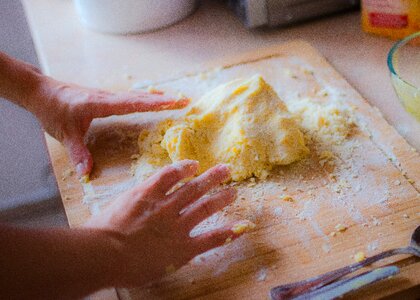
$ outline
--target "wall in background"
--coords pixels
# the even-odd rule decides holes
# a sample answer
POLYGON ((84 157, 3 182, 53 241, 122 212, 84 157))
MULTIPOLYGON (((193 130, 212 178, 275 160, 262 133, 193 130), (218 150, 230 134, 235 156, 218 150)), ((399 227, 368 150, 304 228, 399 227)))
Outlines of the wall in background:
MULTIPOLYGON (((29 113, 5 100, 0 98, 0 221, 36 226, 53 225, 65 226, 67 223, 47 152, 42 131, 36 119, 29 113)), ((0 1, 0 50, 14 57, 38 66, 37 58, 23 10, 20 1, 0 1)))

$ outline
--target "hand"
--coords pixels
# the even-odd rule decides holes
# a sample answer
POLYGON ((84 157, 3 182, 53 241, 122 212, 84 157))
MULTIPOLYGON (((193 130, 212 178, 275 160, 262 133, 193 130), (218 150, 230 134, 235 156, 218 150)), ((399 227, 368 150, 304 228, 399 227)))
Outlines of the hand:
POLYGON ((152 94, 140 91, 111 93, 102 90, 86 88, 74 85, 65 84, 54 80, 50 78, 44 77, 38 95, 40 100, 30 103, 29 108, 38 118, 46 131, 52 136, 63 143, 66 148, 79 176, 89 175, 93 166, 92 156, 84 142, 84 137, 93 119, 105 117, 112 115, 118 115, 127 114, 135 112, 156 111, 171 109, 179 109, 188 105, 189 99, 182 99, 178 101, 160 94, 152 94))
POLYGON ((112 274, 118 274, 118 280, 112 284, 119 287, 138 286, 156 280, 169 273, 181 267, 197 255, 219 246, 238 237, 243 233, 235 229, 235 225, 231 225, 202 234, 195 237, 190 237, 190 232, 196 225, 234 201, 237 191, 233 188, 227 188, 210 195, 204 196, 209 191, 230 178, 230 173, 226 165, 218 165, 192 180, 173 192, 168 193, 179 181, 193 176, 198 171, 198 162, 185 160, 166 167, 135 188, 123 194, 109 206, 99 215, 92 218, 84 226, 88 228, 94 228, 105 231, 118 240, 120 260, 112 274))

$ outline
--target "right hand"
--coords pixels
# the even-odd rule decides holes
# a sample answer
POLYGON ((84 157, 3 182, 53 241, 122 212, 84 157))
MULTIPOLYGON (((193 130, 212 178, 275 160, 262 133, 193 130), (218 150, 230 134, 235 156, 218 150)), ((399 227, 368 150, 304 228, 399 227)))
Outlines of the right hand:
POLYGON ((224 165, 215 166, 171 193, 168 192, 180 181, 195 175, 198 169, 198 162, 189 160, 185 160, 173 164, 164 168, 136 187, 120 196, 100 214, 91 218, 84 227, 99 229, 117 241, 118 247, 118 262, 114 267, 113 274, 117 274, 118 281, 111 283, 118 287, 140 286, 160 278, 184 265, 194 257, 213 248, 218 247, 240 236, 242 233, 235 233, 232 229, 234 224, 210 231, 194 237, 190 237, 190 232, 196 225, 234 201, 236 197, 236 189, 229 187, 210 195, 205 195, 211 190, 230 178, 229 169, 224 165))
POLYGON ((113 115, 122 115, 137 112, 159 111, 173 109, 180 109, 186 107, 189 103, 189 99, 182 99, 178 100, 159 94, 154 94, 141 91, 119 92, 113 93, 102 90, 82 87, 72 84, 63 83, 47 77, 43 76, 41 80, 38 96, 38 101, 33 100, 27 108, 35 114, 46 131, 52 136, 63 143, 75 168, 78 175, 82 177, 89 175, 93 167, 93 161, 92 156, 84 141, 85 135, 93 119, 107 117, 113 115))

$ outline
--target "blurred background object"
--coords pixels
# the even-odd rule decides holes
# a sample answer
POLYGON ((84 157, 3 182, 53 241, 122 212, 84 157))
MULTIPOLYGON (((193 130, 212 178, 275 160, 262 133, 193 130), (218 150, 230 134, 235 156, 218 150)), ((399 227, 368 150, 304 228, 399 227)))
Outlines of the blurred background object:
MULTIPOLYGON (((44 135, 38 122, 29 112, 5 100, 0 98, 0 222, 32 226, 67 226, 67 221, 44 140, 44 135)), ((0 51, 34 65, 39 66, 31 36, 20 1, 0 1, 0 51)))
POLYGON ((351 9, 358 8, 360 0, 285 0, 281 1, 277 0, 228 0, 229 5, 240 18, 247 28, 253 28, 265 26, 266 27, 271 27, 282 26, 313 18, 351 9))
POLYGON ((365 32, 381 35, 394 39, 400 39, 405 37, 412 33, 420 30, 420 0, 362 0, 362 27, 365 32))
POLYGON ((406 110, 411 114, 420 122, 420 31, 396 43, 391 49, 388 56, 388 65, 391 75, 392 83, 399 98, 406 110))
POLYGON ((128 0, 122 1, 118 0, 75 0, 76 9, 82 22, 86 27, 100 32, 116 34, 128 34, 137 33, 154 30, 168 26, 181 20, 190 14, 196 7, 196 0, 128 0))

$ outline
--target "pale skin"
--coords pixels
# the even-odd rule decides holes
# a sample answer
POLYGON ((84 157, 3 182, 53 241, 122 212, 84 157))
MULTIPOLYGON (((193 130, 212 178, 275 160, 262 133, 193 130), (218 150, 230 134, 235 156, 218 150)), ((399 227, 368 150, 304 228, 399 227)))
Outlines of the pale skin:
MULTIPOLYGON (((218 165, 171 192, 173 186, 187 178, 195 177, 198 167, 198 162, 187 160, 165 167, 131 190, 120 195, 98 215, 91 218, 82 227, 75 229, 36 229, 11 227, 5 224, 0 225, 0 298, 15 299, 73 299, 85 296, 101 288, 141 286, 159 279, 184 265, 197 255, 224 244, 226 240, 237 239, 242 233, 234 233, 233 224, 193 237, 189 233, 196 225, 234 201, 236 197, 236 189, 224 188, 215 193, 206 194, 230 178, 229 169, 223 165, 218 165)), ((184 108, 189 100, 175 100, 162 95, 139 92, 114 93, 63 83, 43 75, 32 66, 16 60, 0 52, 0 96, 20 105, 34 114, 48 133, 64 144, 79 176, 89 175, 93 166, 93 158, 83 141, 92 119, 116 114, 184 108)))

